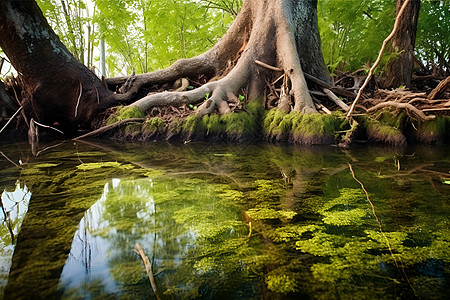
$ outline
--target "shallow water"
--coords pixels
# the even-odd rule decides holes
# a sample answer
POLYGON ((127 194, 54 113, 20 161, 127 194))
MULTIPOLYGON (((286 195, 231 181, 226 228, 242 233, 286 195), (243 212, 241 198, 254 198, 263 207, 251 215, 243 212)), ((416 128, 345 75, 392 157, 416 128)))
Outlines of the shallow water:
POLYGON ((449 241, 450 160, 449 147, 396 149, 365 147, 343 150, 333 147, 294 148, 289 146, 257 145, 238 146, 208 143, 189 143, 185 145, 172 145, 161 142, 142 144, 97 141, 86 143, 66 143, 42 147, 38 157, 32 155, 26 144, 0 145, 0 188, 2 204, 0 216, 0 299, 52 298, 57 299, 115 299, 232 298, 393 299, 402 298, 445 299, 448 292, 450 258, 449 241), (147 273, 142 258, 136 251, 136 243, 141 246, 151 265, 151 272, 147 273), (151 286, 149 276, 154 276, 155 293, 151 286))

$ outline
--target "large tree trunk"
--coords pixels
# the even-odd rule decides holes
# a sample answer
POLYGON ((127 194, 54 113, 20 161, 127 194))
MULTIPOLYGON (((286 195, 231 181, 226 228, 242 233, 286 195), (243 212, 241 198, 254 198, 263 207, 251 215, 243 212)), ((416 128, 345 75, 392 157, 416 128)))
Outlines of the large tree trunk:
POLYGON ((283 91, 278 102, 278 107, 286 111, 294 110, 309 113, 316 112, 305 78, 304 71, 323 81, 329 81, 321 51, 317 20, 317 0, 246 0, 234 23, 220 41, 208 51, 194 58, 179 60, 167 69, 129 77, 113 78, 106 81, 111 90, 125 84, 126 88, 121 88, 119 94, 114 94, 106 89, 98 78, 72 56, 49 26, 34 0, 19 1, 5 0, 0 3, 0 45, 21 77, 24 84, 24 99, 22 104, 27 115, 49 125, 58 124, 66 129, 75 129, 79 126, 87 125, 94 115, 117 102, 127 103, 140 109, 144 112, 156 106, 179 106, 204 102, 206 93, 212 96, 196 110, 199 115, 209 114, 217 111, 222 114, 231 112, 227 101, 235 101, 244 89, 249 100, 263 96, 267 82, 284 75, 283 91), (145 88, 156 84, 173 83, 178 79, 185 77, 195 79, 201 75, 211 79, 205 84, 191 91, 155 93, 145 96, 145 88))
MULTIPOLYGON (((198 109, 198 114, 210 114, 217 108, 220 114, 231 112, 226 101, 231 101, 247 87, 249 100, 263 95, 267 80, 285 74, 287 79, 284 101, 279 100, 279 105, 298 111, 307 112, 316 112, 305 80, 304 71, 324 81, 329 81, 320 46, 320 40, 317 23, 317 0, 302 1, 298 0, 246 0, 234 23, 221 40, 210 50, 194 58, 181 60, 165 70, 135 76, 133 85, 129 91, 116 97, 122 101, 132 102, 137 96, 141 88, 146 85, 173 82, 182 77, 194 78, 202 73, 214 79, 193 91, 152 94, 130 104, 146 111, 156 106, 170 105, 179 106, 186 104, 196 104, 202 102, 208 93, 212 97, 198 109), (276 67, 274 68, 263 67, 259 62, 276 67)), ((110 86, 123 84, 128 78, 123 77, 106 80, 110 86)))
MULTIPOLYGON (((401 52, 397 58, 392 59, 388 62, 385 83, 386 87, 396 88, 402 85, 410 88, 414 63, 414 50, 417 25, 420 7, 420 0, 411 0, 407 6, 399 21, 399 27, 397 33, 393 38, 391 46, 391 53, 396 52, 401 52)), ((397 0, 396 7, 396 13, 398 14, 400 9, 405 1, 406 0, 397 0)))
POLYGON ((0 5, 0 46, 7 56, 16 70, 24 85, 22 93, 22 105, 27 116, 47 125, 52 125, 70 131, 80 126, 89 126, 90 119, 100 111, 111 105, 112 94, 92 72, 74 58, 50 27, 38 6, 34 0, 15 1, 11 0, 1 0, 0 5))

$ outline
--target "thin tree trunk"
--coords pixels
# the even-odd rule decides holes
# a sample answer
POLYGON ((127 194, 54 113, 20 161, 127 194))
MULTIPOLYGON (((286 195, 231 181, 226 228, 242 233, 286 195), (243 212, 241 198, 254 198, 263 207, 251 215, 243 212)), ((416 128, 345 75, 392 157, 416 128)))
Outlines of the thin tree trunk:
MULTIPOLYGON (((417 25, 420 7, 420 0, 411 0, 400 19, 399 28, 397 33, 393 38, 390 53, 398 52, 400 53, 398 57, 392 59, 388 62, 385 83, 385 87, 396 88, 402 85, 407 87, 411 87, 411 82, 414 63, 414 50, 417 25)), ((396 9, 397 15, 405 0, 397 0, 396 9)))

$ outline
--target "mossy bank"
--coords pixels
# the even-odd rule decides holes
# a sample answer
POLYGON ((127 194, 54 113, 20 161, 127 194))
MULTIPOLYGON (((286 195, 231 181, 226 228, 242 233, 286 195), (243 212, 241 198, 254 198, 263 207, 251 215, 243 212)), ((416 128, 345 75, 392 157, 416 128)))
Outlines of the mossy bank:
MULTIPOLYGON (((267 141, 275 143, 287 143, 301 145, 339 144, 344 145, 361 142, 367 142, 397 146, 420 143, 425 144, 448 144, 450 140, 450 116, 437 116, 434 120, 422 122, 411 117, 405 113, 393 114, 387 111, 382 111, 375 115, 366 115, 354 117, 354 121, 348 121, 343 112, 334 112, 330 114, 304 114, 294 111, 287 113, 276 109, 264 110, 262 106, 257 100, 249 103, 240 111, 220 116, 215 114, 199 117, 194 111, 189 115, 184 117, 174 116, 161 118, 148 116, 144 122, 129 123, 106 134, 107 138, 144 141, 159 140, 178 140, 183 142, 213 140, 220 140, 228 142, 234 142, 267 141)), ((105 122, 109 124, 131 118, 142 118, 146 116, 138 109, 118 107, 105 122)))

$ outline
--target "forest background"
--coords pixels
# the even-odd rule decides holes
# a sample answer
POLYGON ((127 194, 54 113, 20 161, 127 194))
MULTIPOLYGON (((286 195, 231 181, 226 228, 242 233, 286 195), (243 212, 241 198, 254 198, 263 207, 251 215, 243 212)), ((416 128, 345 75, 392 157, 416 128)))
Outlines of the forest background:
MULTIPOLYGON (((228 29, 236 16, 242 4, 242 0, 84 0, 37 0, 38 4, 52 27, 64 43, 77 59, 100 75, 100 40, 104 39, 106 46, 106 77, 144 73, 168 67, 178 59, 192 57, 201 53, 212 47, 228 29)), ((361 69, 368 71, 377 56, 383 40, 391 31, 395 17, 395 1, 389 0, 365 1, 319 0, 318 9, 318 20, 324 58, 330 74, 336 76, 343 72, 361 69)), ((415 49, 417 64, 431 71, 444 69, 449 70, 450 46, 450 1, 422 1, 420 9, 415 49)), ((386 52, 377 72, 382 72, 388 60, 398 53, 386 52)), ((11 74, 11 67, 4 67, 0 74, 0 78, 11 74)))

